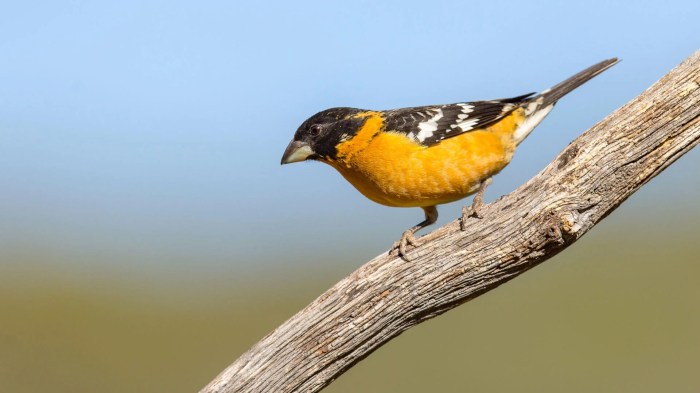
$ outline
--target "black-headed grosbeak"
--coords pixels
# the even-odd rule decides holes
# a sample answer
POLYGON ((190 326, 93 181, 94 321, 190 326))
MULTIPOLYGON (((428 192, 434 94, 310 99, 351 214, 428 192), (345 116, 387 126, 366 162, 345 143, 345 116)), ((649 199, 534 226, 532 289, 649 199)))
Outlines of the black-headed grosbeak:
POLYGON ((593 65, 540 94, 531 93, 512 98, 377 111, 343 107, 327 109, 312 116, 299 127, 280 162, 284 164, 312 159, 323 162, 333 167, 361 193, 374 202, 393 207, 421 207, 425 213, 425 220, 405 231, 395 247, 405 259, 408 245, 416 246, 415 232, 435 222, 438 216, 436 205, 452 202, 476 193, 472 206, 462 210, 462 230, 469 215, 478 216, 484 190, 494 175, 498 173, 510 162, 516 148, 545 117, 561 97, 615 64, 619 60, 612 58, 593 65))

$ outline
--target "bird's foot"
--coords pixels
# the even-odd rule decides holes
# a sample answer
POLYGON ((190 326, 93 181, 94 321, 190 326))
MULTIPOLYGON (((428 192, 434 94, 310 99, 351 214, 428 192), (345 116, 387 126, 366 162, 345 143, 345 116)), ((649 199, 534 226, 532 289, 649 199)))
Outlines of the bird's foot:
POLYGON ((480 219, 484 217, 480 214, 480 209, 475 209, 473 205, 471 206, 462 206, 462 215, 460 221, 460 228, 462 231, 466 230, 468 218, 472 217, 480 219))
POLYGON ((467 221, 469 217, 473 217, 481 219, 483 217, 480 212, 483 205, 483 194, 486 188, 492 183, 492 179, 489 178, 482 182, 474 198, 471 206, 464 206, 462 209, 462 216, 460 222, 460 228, 462 231, 466 230, 467 221))
POLYGON ((414 231, 409 229, 405 231, 402 235, 401 239, 393 244, 392 248, 390 249, 390 253, 394 251, 394 250, 398 250, 398 255, 408 262, 409 258, 407 256, 407 250, 409 246, 417 247, 418 243, 414 235, 414 231))

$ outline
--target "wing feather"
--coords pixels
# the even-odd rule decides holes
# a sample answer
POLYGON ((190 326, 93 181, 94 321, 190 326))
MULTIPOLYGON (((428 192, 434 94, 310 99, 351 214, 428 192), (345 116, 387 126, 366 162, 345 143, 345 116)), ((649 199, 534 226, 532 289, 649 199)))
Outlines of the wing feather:
POLYGON ((493 124, 507 115, 522 104, 528 102, 533 93, 526 95, 504 99, 485 101, 468 102, 444 105, 438 105, 398 109, 386 112, 386 130, 390 132, 404 133, 413 140, 425 146, 432 146, 447 138, 453 137, 469 131, 486 127, 493 124))

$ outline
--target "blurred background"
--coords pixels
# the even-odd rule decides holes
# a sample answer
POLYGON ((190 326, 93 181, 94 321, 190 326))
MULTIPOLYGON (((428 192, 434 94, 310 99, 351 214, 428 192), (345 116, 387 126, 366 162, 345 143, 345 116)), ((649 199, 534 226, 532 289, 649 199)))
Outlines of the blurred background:
MULTIPOLYGON (((195 392, 250 346, 366 260, 386 250, 404 229, 422 219, 421 209, 392 209, 367 201, 329 167, 314 163, 279 167, 280 156, 299 124, 313 113, 335 105, 380 109, 504 97, 542 90, 602 59, 617 56, 624 61, 565 98, 520 148, 512 162, 485 193, 488 202, 508 193, 541 170, 575 137, 649 86, 700 47, 699 1, 482 2, 319 2, 27 1, 2 3, 0 22, 0 392, 195 392)), ((696 148, 643 188, 575 245, 518 279, 396 338, 333 383, 327 392, 519 391, 526 392, 698 392, 700 353, 700 263, 700 151, 696 148)), ((458 218, 461 202, 441 207, 440 225, 458 218)))

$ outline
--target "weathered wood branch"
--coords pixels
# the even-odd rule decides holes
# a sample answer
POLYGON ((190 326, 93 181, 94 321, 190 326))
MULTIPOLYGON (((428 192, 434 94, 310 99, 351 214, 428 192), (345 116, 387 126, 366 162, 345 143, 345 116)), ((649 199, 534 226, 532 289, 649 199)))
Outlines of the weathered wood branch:
POLYGON ((338 283, 255 345, 213 380, 201 393, 260 392, 316 392, 382 345, 416 324, 436 316, 504 283, 556 254, 574 242, 611 212, 639 188, 700 142, 700 50, 642 94, 593 127, 574 141, 538 175, 510 194, 483 208, 483 219, 474 219, 465 232, 461 232, 457 220, 424 237, 425 244, 411 252, 411 263, 385 254, 375 258, 338 283))

